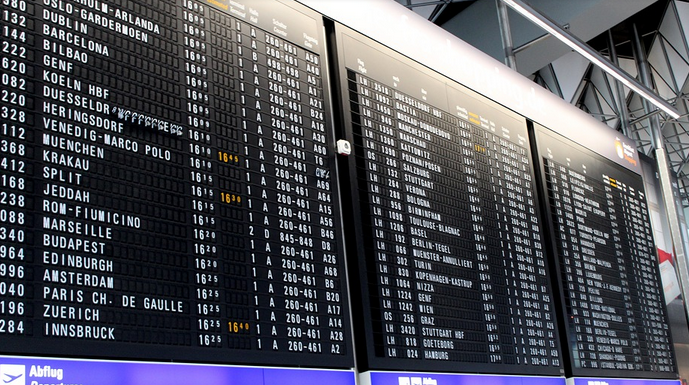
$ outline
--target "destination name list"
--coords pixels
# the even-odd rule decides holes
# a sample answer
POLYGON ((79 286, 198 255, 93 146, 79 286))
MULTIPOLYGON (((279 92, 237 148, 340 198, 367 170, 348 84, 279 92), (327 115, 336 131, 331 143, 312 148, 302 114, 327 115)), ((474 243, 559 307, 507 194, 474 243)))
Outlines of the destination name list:
POLYGON ((424 360, 538 367, 558 367, 560 363, 553 306, 538 220, 525 126, 505 127, 462 107, 458 99, 456 116, 441 110, 426 101, 412 97, 379 80, 351 71, 348 75, 359 170, 360 201, 364 202, 366 247, 367 284, 371 295, 374 345, 377 356, 393 360, 424 360))
MULTIPOLYGON (((2 58, 0 226, 0 338, 12 337, 6 351, 36 350, 22 336, 30 337, 57 351, 72 351, 60 340, 121 342, 130 356, 156 358, 138 346, 256 351, 333 357, 331 364, 349 353, 344 276, 334 182, 331 178, 330 128, 326 123, 321 52, 304 48, 319 43, 311 36, 299 43, 285 39, 288 21, 269 20, 258 2, 247 1, 215 6, 194 0, 126 3, 90 0, 34 2, 20 0, 3 3, 2 58), (270 23, 271 33, 260 28, 270 23)), ((206 356, 219 361, 256 359, 231 354, 206 356)), ((309 359, 295 358, 295 363, 314 364, 309 359)))
MULTIPOLYGON (((640 176, 638 181, 611 165, 589 158, 577 158, 572 155, 569 159, 545 159, 545 175, 553 218, 566 308, 566 317, 572 337, 570 346, 573 364, 578 369, 594 369, 672 373, 676 370, 664 300, 662 292, 646 203, 640 176)), ((574 153, 548 149, 549 154, 574 153)))

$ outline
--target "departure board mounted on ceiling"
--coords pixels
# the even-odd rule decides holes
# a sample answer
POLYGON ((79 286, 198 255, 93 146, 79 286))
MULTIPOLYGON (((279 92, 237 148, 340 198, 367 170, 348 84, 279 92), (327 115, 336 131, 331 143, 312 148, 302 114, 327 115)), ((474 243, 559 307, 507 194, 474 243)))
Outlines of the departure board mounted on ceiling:
POLYGON ((546 210, 549 216, 549 241, 555 256, 553 265, 559 285, 559 302, 566 344, 565 355, 568 360, 568 376, 660 378, 677 378, 677 371, 655 248, 642 177, 619 165, 620 160, 636 167, 636 150, 623 144, 619 138, 602 133, 597 137, 616 150, 617 161, 605 158, 541 126, 536 126, 534 132, 544 195, 547 199, 546 210))
POLYGON ((0 142, 0 344, 2 353, 255 364, 271 364, 347 368, 353 367, 340 221, 333 155, 322 17, 294 3, 243 0, 51 1, 16 0, 1 3, 3 54, 0 66, 2 86, 0 142))
POLYGON ((348 227, 357 233, 357 242, 348 246, 351 288, 360 370, 394 369, 399 370, 558 375, 562 372, 555 308, 545 255, 527 130, 525 119, 346 28, 338 26, 336 34, 346 135, 354 144, 348 164, 352 193, 351 212, 355 215, 348 227))

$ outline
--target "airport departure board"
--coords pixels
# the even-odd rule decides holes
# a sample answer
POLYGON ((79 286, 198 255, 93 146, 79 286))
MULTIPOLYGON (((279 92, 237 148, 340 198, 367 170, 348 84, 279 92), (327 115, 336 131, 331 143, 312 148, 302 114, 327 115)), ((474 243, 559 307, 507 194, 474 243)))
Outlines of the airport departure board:
POLYGON ((155 359, 349 368, 353 367, 333 146, 322 17, 293 3, 241 0, 40 1, 14 0, 2 2, 2 37, 0 123, 0 340, 2 353, 155 359))
MULTIPOLYGON (((568 345, 567 355, 570 359, 572 376, 601 376, 659 378, 676 378, 676 366, 665 305, 642 177, 542 127, 536 126, 535 134, 548 208, 552 223, 552 242, 557 258, 556 265, 560 282, 563 324, 568 345)), ((631 163, 638 162, 634 150, 613 137, 610 141, 611 148, 616 148, 619 159, 631 163)))
POLYGON ((562 369, 555 312, 543 242, 526 121, 516 115, 371 42, 362 40, 344 31, 337 35, 344 87, 345 121, 352 126, 353 154, 349 165, 353 182, 353 213, 360 213, 356 246, 348 247, 350 256, 356 251, 357 262, 350 262, 353 298, 357 335, 365 335, 365 354, 357 353, 366 369, 440 370, 466 372, 560 374, 562 369))
MULTIPOLYGON (((0 8, 0 355, 341 369, 569 376, 676 378, 676 370, 641 177, 538 126, 534 132, 525 118, 433 71, 291 0, 3 0, 0 8), (336 155, 339 138, 351 142, 352 155, 336 155)), ((621 160, 634 150, 618 144, 621 160)))

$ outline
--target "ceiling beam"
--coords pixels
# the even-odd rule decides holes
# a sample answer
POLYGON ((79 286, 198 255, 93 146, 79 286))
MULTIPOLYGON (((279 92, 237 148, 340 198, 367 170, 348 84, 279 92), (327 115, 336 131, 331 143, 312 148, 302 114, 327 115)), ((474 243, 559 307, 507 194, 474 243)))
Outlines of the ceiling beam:
POLYGON ((681 115, 674 107, 649 88, 645 86, 633 77, 575 36, 544 15, 534 9, 521 0, 501 0, 507 5, 524 17, 564 43, 572 49, 580 54, 607 73, 615 78, 630 89, 657 107, 664 111, 670 116, 676 119, 681 115))

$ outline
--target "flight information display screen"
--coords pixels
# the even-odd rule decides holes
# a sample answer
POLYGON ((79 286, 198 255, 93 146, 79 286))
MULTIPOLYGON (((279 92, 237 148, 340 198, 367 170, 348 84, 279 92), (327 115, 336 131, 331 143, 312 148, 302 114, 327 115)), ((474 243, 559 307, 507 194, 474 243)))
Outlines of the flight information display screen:
MULTIPOLYGON (((676 366, 654 243, 642 177, 542 127, 536 127, 535 134, 547 204, 552 224, 552 244, 557 256, 557 268, 560 284, 563 321, 567 338, 569 359, 573 376, 600 376, 662 378, 676 378, 676 366)), ((613 138, 609 144, 617 149, 619 158, 634 163, 634 151, 613 138)))
POLYGON ((371 42, 343 31, 338 36, 346 112, 344 119, 350 125, 354 148, 349 166, 353 182, 353 213, 361 213, 354 225, 363 241, 349 248, 350 255, 355 248, 357 261, 349 263, 353 290, 360 290, 352 305, 358 332, 365 336, 366 352, 360 364, 369 369, 433 370, 541 374, 560 374, 562 370, 555 313, 543 242, 528 135, 524 119, 371 42))
POLYGON ((182 360, 349 368, 353 366, 337 191, 321 15, 280 2, 240 0, 42 1, 14 0, 0 4, 2 36, 0 123, 0 339, 3 353, 182 360))

